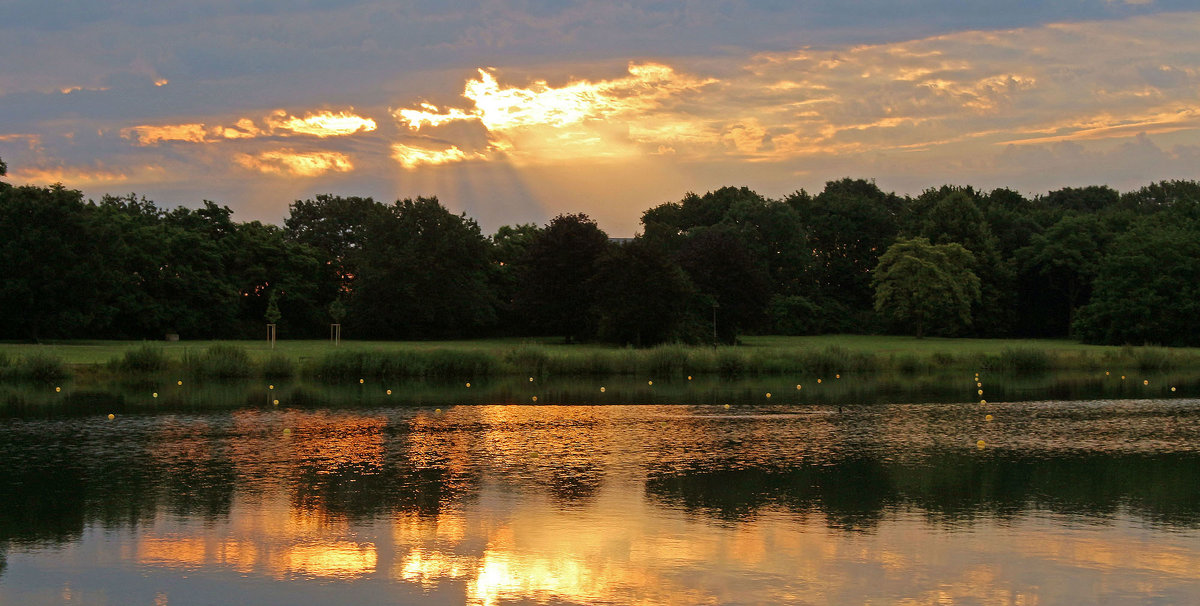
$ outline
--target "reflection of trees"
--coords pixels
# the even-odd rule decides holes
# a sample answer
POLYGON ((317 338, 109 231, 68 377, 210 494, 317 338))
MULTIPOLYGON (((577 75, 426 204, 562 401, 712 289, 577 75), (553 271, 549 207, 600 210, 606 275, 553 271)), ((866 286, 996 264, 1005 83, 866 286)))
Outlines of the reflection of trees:
POLYGON ((1191 454, 1119 455, 1098 454, 1058 455, 1052 458, 985 456, 942 451, 917 460, 898 461, 864 458, 846 458, 829 463, 780 468, 724 469, 652 474, 645 487, 649 496, 661 503, 725 520, 743 520, 766 507, 782 508, 801 514, 824 514, 830 527, 853 529, 874 527, 890 509, 910 507, 923 511, 934 521, 957 522, 980 516, 1015 516, 1031 510, 1046 510, 1069 515, 1112 516, 1124 510, 1149 522, 1200 527, 1200 456, 1191 454))

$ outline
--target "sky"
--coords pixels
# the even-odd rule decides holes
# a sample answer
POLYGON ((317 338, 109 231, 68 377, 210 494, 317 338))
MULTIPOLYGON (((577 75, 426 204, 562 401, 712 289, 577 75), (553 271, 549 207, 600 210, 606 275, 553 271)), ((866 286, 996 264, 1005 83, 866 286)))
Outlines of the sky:
POLYGON ((1007 187, 1031 196, 1067 186, 1108 185, 1125 192, 1162 179, 1200 179, 1200 3, 1196 0, 1081 0, 990 2, 954 0, 733 1, 623 2, 619 0, 491 2, 352 0, 3 0, 0 8, 0 157, 8 164, 10 184, 61 183, 97 200, 104 194, 138 194, 169 208, 213 201, 234 209, 234 219, 282 222, 290 203, 323 193, 370 196, 385 202, 423 194, 477 220, 487 234, 504 224, 544 223, 559 213, 585 212, 612 236, 632 236, 645 209, 731 184, 777 198, 844 177, 872 179, 884 190, 910 195, 944 184, 1007 187))

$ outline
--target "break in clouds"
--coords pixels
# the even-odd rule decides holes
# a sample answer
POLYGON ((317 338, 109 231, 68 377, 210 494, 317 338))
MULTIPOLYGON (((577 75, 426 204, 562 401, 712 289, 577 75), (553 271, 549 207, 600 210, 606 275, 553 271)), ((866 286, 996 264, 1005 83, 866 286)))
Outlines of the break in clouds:
MULTIPOLYGON (((363 82, 361 104, 354 89, 329 92, 339 101, 305 107, 265 103, 254 109, 231 111, 215 103, 211 114, 90 117, 86 101, 127 93, 115 87, 68 86, 41 95, 58 104, 64 96, 84 110, 20 123, 0 122, 0 155, 9 163, 11 182, 60 182, 95 196, 105 192, 193 192, 186 205, 221 194, 234 209, 259 204, 257 215, 279 217, 292 199, 316 190, 390 197, 409 193, 440 194, 452 207, 504 206, 506 190, 538 199, 544 216, 565 210, 585 210, 618 231, 632 231, 636 211, 664 194, 741 183, 779 194, 849 174, 877 178, 884 187, 910 192, 945 182, 1011 186, 1031 192, 1080 183, 1132 187, 1156 179, 1194 177, 1200 122, 1200 13, 1175 13, 1108 21, 1054 24, 1006 30, 970 31, 875 44, 809 47, 714 57, 633 57, 620 61, 488 66, 440 70, 436 76, 389 93, 385 104, 378 103, 374 82, 363 82), (574 196, 569 176, 583 170, 622 176, 584 197, 574 196)), ((160 77, 136 90, 151 103, 178 82, 160 77)))

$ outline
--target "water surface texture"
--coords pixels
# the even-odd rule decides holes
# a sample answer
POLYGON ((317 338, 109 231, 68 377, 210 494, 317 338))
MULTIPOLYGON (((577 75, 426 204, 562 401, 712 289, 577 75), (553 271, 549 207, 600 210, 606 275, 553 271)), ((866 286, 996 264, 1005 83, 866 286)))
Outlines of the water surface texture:
POLYGON ((1195 603, 1200 599, 1200 400, 1179 399, 989 404, 534 406, 387 407, 327 410, 268 408, 0 419, 0 604, 688 604, 976 603, 980 604, 1195 603))

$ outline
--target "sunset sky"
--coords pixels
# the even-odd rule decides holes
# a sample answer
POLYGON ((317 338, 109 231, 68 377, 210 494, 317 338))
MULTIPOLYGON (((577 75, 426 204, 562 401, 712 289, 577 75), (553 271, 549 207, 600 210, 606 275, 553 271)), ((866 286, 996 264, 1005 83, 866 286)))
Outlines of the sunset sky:
POLYGON ((1077 0, 1072 2, 923 0, 620 2, 394 2, 379 0, 171 0, 8 0, 0 4, 0 155, 8 164, 11 184, 61 182, 92 197, 137 192, 166 207, 195 206, 207 199, 232 207, 238 220, 282 221, 290 202, 320 193, 373 196, 381 200, 428 194, 478 220, 488 234, 504 223, 544 222, 559 212, 586 212, 613 236, 634 235, 643 209, 726 185, 747 186, 773 198, 846 176, 874 179, 885 190, 911 194, 945 183, 1011 187, 1031 195, 1066 186, 1106 184, 1123 191, 1160 179, 1200 179, 1200 9, 1195 0, 1077 0))

